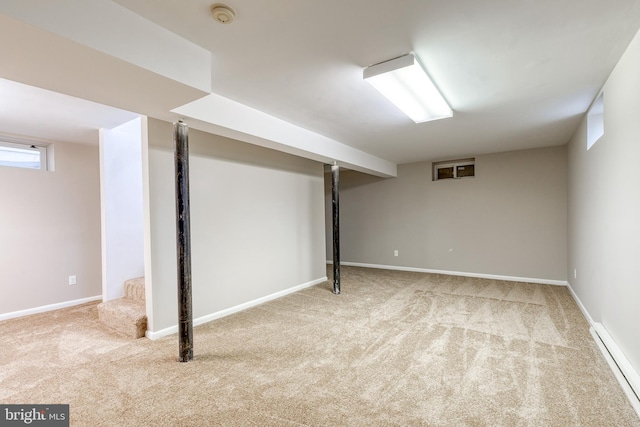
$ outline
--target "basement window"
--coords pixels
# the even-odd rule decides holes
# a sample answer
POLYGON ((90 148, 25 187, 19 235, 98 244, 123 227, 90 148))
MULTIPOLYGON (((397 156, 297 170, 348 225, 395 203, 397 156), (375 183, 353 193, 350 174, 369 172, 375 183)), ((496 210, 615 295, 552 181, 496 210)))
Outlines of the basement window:
POLYGON ((467 159, 453 160, 437 162, 433 162, 433 171, 432 180, 435 181, 447 179, 458 179, 471 177, 475 177, 475 158, 469 158, 467 159))
POLYGON ((587 151, 604 135, 604 105, 603 94, 601 94, 594 102, 589 110, 587 117, 587 151))
POLYGON ((31 169, 47 170, 47 146, 28 142, 8 141, 4 139, 0 139, 0 166, 4 166, 31 169))

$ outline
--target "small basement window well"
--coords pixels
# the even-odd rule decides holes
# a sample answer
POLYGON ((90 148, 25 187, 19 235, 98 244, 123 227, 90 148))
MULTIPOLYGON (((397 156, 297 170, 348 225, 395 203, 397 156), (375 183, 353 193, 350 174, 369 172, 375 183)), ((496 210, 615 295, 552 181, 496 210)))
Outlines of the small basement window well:
POLYGON ((435 181, 449 179, 458 179, 471 177, 475 177, 475 158, 469 158, 467 159, 453 160, 437 162, 433 162, 433 171, 432 180, 435 181))
POLYGON ((0 141, 0 166, 4 166, 20 168, 43 170, 48 170, 47 157, 48 147, 41 144, 36 145, 30 142, 15 140, 8 140, 3 137, 0 141))

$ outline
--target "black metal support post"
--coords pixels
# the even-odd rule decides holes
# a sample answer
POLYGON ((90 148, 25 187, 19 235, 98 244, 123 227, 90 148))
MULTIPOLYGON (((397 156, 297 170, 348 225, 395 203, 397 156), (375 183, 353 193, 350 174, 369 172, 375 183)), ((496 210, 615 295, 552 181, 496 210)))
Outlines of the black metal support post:
POLYGON ((339 218, 339 166, 335 163, 331 166, 332 176, 332 205, 333 227, 333 294, 340 294, 340 241, 339 218))
POLYGON ((175 162, 177 245, 178 283, 178 308, 179 362, 193 361, 193 335, 192 300, 191 253, 190 218, 189 185, 189 161, 188 138, 188 125, 180 121, 174 124, 174 156, 175 162))

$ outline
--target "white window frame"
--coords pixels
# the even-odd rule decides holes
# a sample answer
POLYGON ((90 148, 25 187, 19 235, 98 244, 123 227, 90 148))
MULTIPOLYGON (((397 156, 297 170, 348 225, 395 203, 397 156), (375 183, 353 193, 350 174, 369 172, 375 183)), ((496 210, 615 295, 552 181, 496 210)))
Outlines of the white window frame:
POLYGON ((0 147, 5 147, 23 150, 38 152, 40 156, 40 163, 39 168, 35 168, 16 165, 0 165, 0 166, 20 168, 34 170, 42 170, 46 171, 49 170, 48 163, 48 145, 37 142, 16 140, 0 137, 0 147))
POLYGON ((457 174, 458 167, 463 166, 475 166, 475 158, 470 159, 452 160, 448 161, 436 162, 433 163, 433 172, 432 181, 439 181, 453 179, 473 178, 475 175, 475 169, 473 176, 458 177, 457 174), (447 168, 453 168, 453 178, 446 178, 438 179, 438 170, 447 168))

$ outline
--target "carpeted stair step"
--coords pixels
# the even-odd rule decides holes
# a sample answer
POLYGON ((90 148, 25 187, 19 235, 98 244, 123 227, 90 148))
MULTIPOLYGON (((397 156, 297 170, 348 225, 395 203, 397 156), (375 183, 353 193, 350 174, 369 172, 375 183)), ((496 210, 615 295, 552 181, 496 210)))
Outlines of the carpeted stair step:
POLYGON ((111 328, 131 338, 139 338, 144 337, 147 326, 146 308, 144 301, 127 298, 122 298, 105 302, 98 305, 98 309, 99 319, 105 324, 111 328))
POLYGON ((126 280, 124 284, 125 288, 125 297, 133 300, 144 301, 145 299, 145 277, 139 277, 127 280, 126 280))

